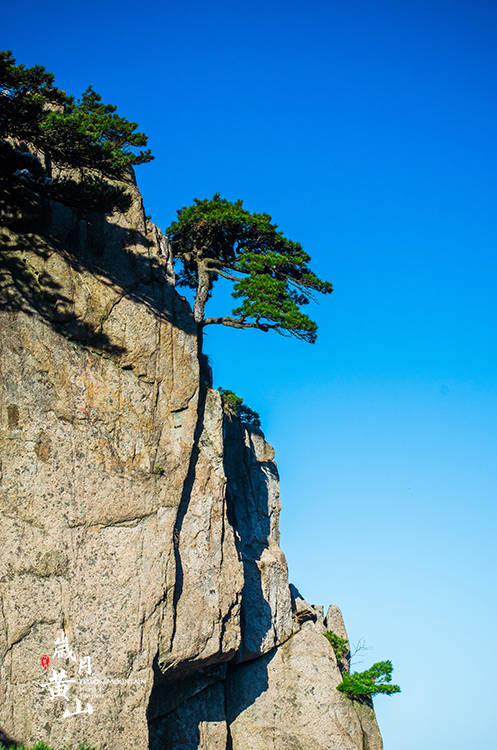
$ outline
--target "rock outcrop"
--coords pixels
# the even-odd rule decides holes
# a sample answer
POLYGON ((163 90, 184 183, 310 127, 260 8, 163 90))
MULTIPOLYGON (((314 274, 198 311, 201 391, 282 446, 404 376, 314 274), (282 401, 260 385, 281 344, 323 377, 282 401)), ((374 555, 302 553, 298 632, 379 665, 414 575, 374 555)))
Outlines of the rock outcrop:
POLYGON ((295 750, 306 748, 318 750, 367 750, 381 750, 382 744, 372 708, 362 703, 358 713, 357 704, 335 689, 342 679, 333 650, 323 637, 322 624, 306 621, 300 630, 284 643, 256 660, 239 665, 229 672, 226 684, 227 706, 227 717, 234 747, 261 750, 272 748, 295 750))
POLYGON ((101 213, 76 211, 29 193, 29 188, 2 196, 0 358, 1 376, 0 739, 28 743, 42 740, 56 749, 85 741, 103 750, 257 750, 262 747, 277 750, 380 750, 381 740, 372 708, 354 704, 335 689, 341 677, 332 648, 322 634, 325 625, 321 610, 297 603, 290 591, 285 558, 279 546, 278 519, 280 505, 274 452, 260 431, 224 414, 219 392, 213 390, 189 306, 175 291, 172 260, 166 239, 145 219, 139 191, 130 183, 133 202, 127 214, 105 218, 101 213))

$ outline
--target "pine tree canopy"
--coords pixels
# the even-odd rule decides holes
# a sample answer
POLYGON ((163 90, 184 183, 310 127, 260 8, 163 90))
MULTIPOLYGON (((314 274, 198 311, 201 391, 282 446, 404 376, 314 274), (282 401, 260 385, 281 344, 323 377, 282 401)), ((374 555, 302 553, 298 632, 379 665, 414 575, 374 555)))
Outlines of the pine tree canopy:
POLYGON ((169 235, 173 254, 180 264, 177 283, 196 290, 194 309, 195 320, 201 325, 218 324, 239 328, 256 328, 263 331, 273 330, 313 343, 316 339, 317 325, 299 309, 312 301, 314 292, 332 293, 332 284, 318 278, 307 265, 311 259, 299 243, 287 239, 266 213, 252 213, 245 209, 241 200, 231 202, 216 195, 211 199, 195 199, 193 205, 179 209, 176 221, 166 230, 169 235), (205 304, 219 276, 234 282, 232 295, 239 303, 228 316, 216 318, 204 318, 205 304))
POLYGON ((110 176, 123 176, 127 167, 147 162, 154 158, 149 150, 137 150, 147 144, 147 137, 136 130, 138 125, 116 114, 116 106, 104 104, 101 97, 90 86, 78 101, 54 86, 54 76, 39 65, 28 68, 23 65, 17 65, 11 51, 1 51, 0 58, 0 139, 10 137, 22 140, 46 153, 54 161, 64 166, 92 168, 110 176))
POLYGON ((391 684, 393 667, 391 660, 374 663, 369 669, 363 672, 350 674, 346 673, 342 674, 342 682, 337 686, 337 690, 346 694, 352 699, 363 700, 378 694, 385 694, 390 695, 401 692, 399 685, 391 684))

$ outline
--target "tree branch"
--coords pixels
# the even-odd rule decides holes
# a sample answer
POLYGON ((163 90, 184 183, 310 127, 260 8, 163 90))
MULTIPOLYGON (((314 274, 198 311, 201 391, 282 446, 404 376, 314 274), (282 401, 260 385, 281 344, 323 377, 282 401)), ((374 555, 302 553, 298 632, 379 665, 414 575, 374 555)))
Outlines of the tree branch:
POLYGON ((209 272, 212 272, 220 275, 229 280, 235 281, 239 281, 242 279, 241 278, 234 276, 228 274, 218 269, 218 268, 207 265, 206 267, 209 272))
POLYGON ((230 316, 223 316, 225 317, 211 318, 206 318, 202 324, 204 326, 212 324, 220 324, 231 327, 240 328, 255 328, 266 332, 271 329, 276 329, 280 326, 276 324, 269 324, 257 322, 253 323, 245 322, 245 318, 234 318, 230 316))

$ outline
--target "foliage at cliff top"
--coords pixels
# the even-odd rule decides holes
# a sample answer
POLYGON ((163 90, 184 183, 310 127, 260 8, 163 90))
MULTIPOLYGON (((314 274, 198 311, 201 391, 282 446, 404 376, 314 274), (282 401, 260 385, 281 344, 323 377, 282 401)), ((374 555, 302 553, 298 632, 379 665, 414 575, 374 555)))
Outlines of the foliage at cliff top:
POLYGON ((103 103, 100 95, 89 86, 78 100, 54 86, 54 76, 39 64, 29 68, 17 63, 11 51, 0 51, 0 139, 12 137, 42 151, 56 163, 70 167, 87 167, 115 177, 123 176, 128 166, 149 162, 153 157, 150 150, 138 150, 147 144, 147 135, 137 131, 138 125, 117 114, 116 106, 103 103))
POLYGON ((238 417, 241 422, 257 427, 260 427, 260 417, 258 413, 251 409, 243 402, 242 398, 236 395, 233 391, 220 388, 219 390, 221 397, 224 411, 229 415, 238 417))
POLYGON ((245 209, 241 200, 232 202, 215 194, 212 199, 194 199, 193 205, 179 209, 176 220, 167 229, 173 253, 180 266, 176 283, 195 289, 194 318, 199 325, 220 324, 237 328, 255 328, 265 332, 271 330, 313 343, 316 339, 317 325, 299 309, 311 301, 315 292, 326 294, 332 291, 331 283, 319 279, 308 266, 311 259, 299 243, 286 238, 267 213, 252 213, 245 209), (234 282, 232 296, 240 302, 229 315, 218 317, 205 317, 205 305, 212 292, 213 284, 220 276, 234 282))
POLYGON ((342 682, 337 686, 337 690, 344 693, 352 699, 361 700, 379 694, 392 694, 400 692, 400 686, 393 684, 388 684, 391 682, 393 669, 391 661, 383 661, 374 664, 373 666, 364 672, 351 674, 343 673, 342 678, 342 682))

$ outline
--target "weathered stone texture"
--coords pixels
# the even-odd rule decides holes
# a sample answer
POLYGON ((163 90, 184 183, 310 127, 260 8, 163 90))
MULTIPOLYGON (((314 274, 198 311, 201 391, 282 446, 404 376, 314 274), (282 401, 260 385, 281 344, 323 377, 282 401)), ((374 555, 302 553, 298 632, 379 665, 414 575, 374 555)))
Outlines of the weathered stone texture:
POLYGON ((12 737, 28 741, 43 739, 57 746, 87 739, 103 748, 147 746, 146 710, 153 684, 153 663, 156 656, 167 667, 232 658, 240 642, 240 605, 243 576, 232 527, 226 523, 222 410, 218 392, 210 391, 202 397, 203 415, 199 415, 200 380, 196 331, 187 306, 172 289, 173 272, 167 244, 153 226, 145 227, 140 198, 137 192, 129 213, 114 223, 99 216, 86 224, 67 208, 52 204, 49 222, 37 233, 18 234, 7 226, 3 249, 8 253, 3 275, 4 309, 1 320, 2 430, 2 545, 0 556, 4 656, 1 667, 2 703, 0 727, 12 737), (76 657, 91 655, 93 683, 83 684, 77 674, 79 662, 52 657, 55 639, 63 629, 76 657), (53 667, 76 679, 65 696, 52 700, 45 685, 53 667), (75 697, 89 701, 95 712, 63 719, 64 708, 75 711, 75 697), (45 652, 52 658, 46 673, 39 660, 45 652), (188 486, 192 456, 196 455, 193 484, 188 486), (21 283, 29 273, 33 284, 21 283))
POLYGON ((227 750, 229 733, 225 713, 225 705, 224 682, 218 682, 213 685, 205 688, 184 701, 179 707, 152 724, 150 743, 151 750, 159 750, 163 748, 170 748, 176 750, 227 750))

